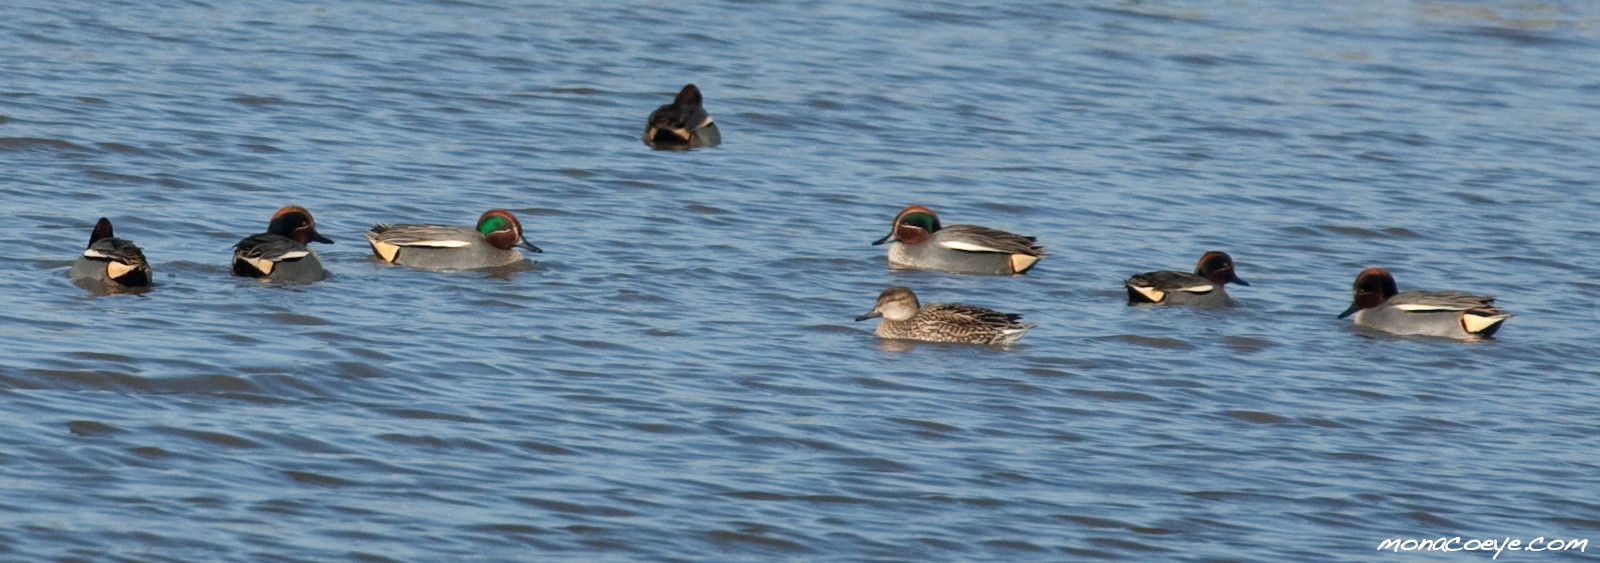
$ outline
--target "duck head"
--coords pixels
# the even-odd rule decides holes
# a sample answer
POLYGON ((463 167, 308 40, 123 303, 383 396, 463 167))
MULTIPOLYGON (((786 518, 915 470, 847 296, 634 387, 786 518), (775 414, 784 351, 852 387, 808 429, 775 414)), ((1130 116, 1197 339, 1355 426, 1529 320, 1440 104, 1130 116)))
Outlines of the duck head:
POLYGON ((877 317, 882 317, 890 321, 905 321, 915 316, 919 309, 920 305, 914 293, 910 288, 902 286, 892 286, 881 292, 874 307, 867 313, 857 317, 856 322, 877 317))
POLYGON ((314 242, 333 244, 332 240, 319 234, 316 230, 316 224, 314 218, 305 208, 298 206, 285 206, 276 211, 269 222, 267 232, 287 237, 303 244, 314 242))
POLYGON ((1351 306, 1338 316, 1344 318, 1361 310, 1377 307, 1398 293, 1396 282, 1392 274, 1381 268, 1369 268, 1359 273, 1353 285, 1353 302, 1351 306))
POLYGON ((102 217, 97 222, 91 234, 89 246, 93 246, 94 243, 100 240, 114 237, 113 227, 108 218, 102 217))
POLYGON ((503 209, 491 209, 480 216, 476 229, 490 245, 503 250, 509 250, 516 246, 538 253, 543 251, 523 238, 521 225, 512 213, 503 209))
POLYGON ((1211 251, 1206 253, 1199 259, 1194 274, 1204 278, 1219 286, 1230 282, 1246 286, 1250 284, 1236 276, 1232 259, 1228 254, 1220 251, 1211 251))
POLYGON ((901 242, 907 244, 917 244, 924 241, 941 228, 941 223, 936 213, 929 208, 919 205, 911 205, 901 210, 894 219, 890 233, 871 244, 879 245, 889 242, 901 242))

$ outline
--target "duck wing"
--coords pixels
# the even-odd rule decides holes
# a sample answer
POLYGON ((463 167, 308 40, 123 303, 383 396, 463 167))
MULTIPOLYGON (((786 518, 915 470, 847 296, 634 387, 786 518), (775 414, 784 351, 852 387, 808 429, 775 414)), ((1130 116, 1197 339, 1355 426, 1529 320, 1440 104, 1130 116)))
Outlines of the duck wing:
POLYGON ((985 252, 1011 254, 1022 254, 1032 256, 1046 256, 1044 248, 1036 243, 1036 237, 1023 236, 1001 230, 980 226, 959 224, 946 226, 933 233, 933 237, 939 245, 956 250, 972 252, 985 252))
POLYGON ((955 303, 936 303, 921 307, 918 314, 930 320, 934 320, 962 324, 980 324, 1001 327, 1010 327, 1017 325, 1023 315, 1005 313, 985 308, 955 303))
POLYGON ((85 258, 108 260, 130 265, 136 265, 144 263, 145 259, 141 249, 130 241, 112 237, 98 239, 90 244, 82 254, 85 258))
POLYGON ((1477 313, 1496 314, 1502 311, 1492 304, 1496 298, 1457 291, 1407 291, 1394 295, 1386 303, 1404 311, 1469 311, 1477 313))
POLYGON ((300 258, 308 255, 310 251, 306 245, 281 235, 268 233, 262 233, 245 238, 235 245, 235 256, 253 261, 259 260, 278 261, 300 258))
POLYGON ((395 246, 404 246, 450 248, 470 246, 476 239, 481 239, 482 235, 473 227, 417 224, 379 224, 373 226, 364 236, 370 241, 395 246))
POLYGON ((1215 290, 1215 286, 1210 280, 1191 273, 1175 271, 1155 271, 1134 275, 1124 282, 1128 287, 1136 289, 1152 289, 1163 293, 1179 291, 1202 294, 1215 290))

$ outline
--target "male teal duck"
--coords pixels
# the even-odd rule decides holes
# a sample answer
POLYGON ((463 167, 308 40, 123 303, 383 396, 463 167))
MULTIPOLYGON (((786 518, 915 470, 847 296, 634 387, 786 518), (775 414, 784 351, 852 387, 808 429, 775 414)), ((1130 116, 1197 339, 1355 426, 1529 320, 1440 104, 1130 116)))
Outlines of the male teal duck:
POLYGON ((1251 284, 1236 276, 1233 261, 1228 254, 1218 251, 1212 251, 1204 254, 1199 260, 1193 273, 1174 271, 1156 271, 1134 275, 1125 281, 1129 304, 1191 305, 1201 307, 1223 307, 1234 303, 1224 288, 1228 282, 1247 286, 1251 284))
POLYGON ((114 236, 112 223, 103 216, 96 223, 86 250, 82 252, 69 271, 69 278, 81 284, 101 284, 114 288, 146 287, 151 283, 152 269, 139 247, 132 242, 114 236))
POLYGON ((684 150, 717 146, 720 142, 720 133, 715 123, 703 107, 701 91, 693 84, 687 84, 678 94, 673 103, 662 105, 649 115, 643 137, 644 143, 656 149, 673 150, 684 150))
POLYGON ((376 224, 364 235, 376 256, 386 262, 415 268, 435 270, 460 270, 499 267, 525 260, 525 256, 515 249, 519 247, 534 252, 543 251, 525 240, 520 223, 512 213, 503 209, 491 209, 481 215, 476 227, 423 224, 376 224))
POLYGON ((1036 244, 1036 239, 986 227, 962 224, 943 226, 935 212, 921 205, 911 205, 901 210, 895 218, 889 234, 872 244, 892 243, 888 251, 888 262, 892 268, 941 271, 949 273, 987 275, 1011 275, 1024 274, 1046 255, 1042 246, 1036 244))
POLYGON ((1356 325, 1400 335, 1417 335, 1461 339, 1477 339, 1493 336, 1512 315, 1493 305, 1495 298, 1458 291, 1413 291, 1399 292, 1393 275, 1381 268, 1368 268, 1359 274, 1353 285, 1353 304, 1338 317, 1343 318, 1354 314, 1356 325))
POLYGON ((313 242, 332 244, 332 240, 317 233, 315 220, 305 208, 297 206, 287 206, 279 209, 272 215, 266 232, 249 236, 236 244, 232 262, 233 275, 283 283, 308 283, 323 280, 328 276, 317 255, 307 244, 313 242))

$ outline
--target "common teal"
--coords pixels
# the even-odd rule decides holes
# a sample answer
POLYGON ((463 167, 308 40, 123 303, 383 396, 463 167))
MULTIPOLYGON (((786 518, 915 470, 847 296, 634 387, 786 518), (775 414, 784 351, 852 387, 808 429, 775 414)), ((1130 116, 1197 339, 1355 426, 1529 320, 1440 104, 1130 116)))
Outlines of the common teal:
POLYGON ((996 275, 1024 274, 1046 255, 1042 246, 1036 245, 1036 239, 990 228, 963 224, 942 226, 936 212, 922 205, 912 205, 901 210, 895 218, 889 234, 873 243, 877 245, 889 242, 888 261, 893 268, 930 270, 961 274, 996 275))
POLYGON ((256 278, 283 283, 308 283, 323 280, 328 276, 317 255, 307 244, 313 242, 332 244, 333 241, 317 233, 315 220, 307 210, 298 206, 286 206, 276 211, 271 218, 266 232, 247 237, 236 244, 232 263, 233 275, 256 278))
POLYGON ((1235 276, 1234 262, 1228 254, 1218 251, 1212 251, 1204 254, 1198 261, 1193 273, 1174 271, 1156 271, 1134 275, 1125 281, 1129 304, 1149 303, 1179 305, 1192 305, 1202 307, 1219 307, 1231 305, 1232 301, 1225 289, 1225 285, 1231 282, 1247 286, 1251 284, 1235 276))
POLYGON ((151 283, 152 271, 140 248, 130 241, 114 237, 112 224, 107 218, 101 217, 92 232, 89 244, 69 271, 69 277, 80 284, 91 283, 103 284, 107 287, 146 287, 151 283))
POLYGON ((543 251, 524 239, 520 222, 508 210, 492 209, 481 215, 476 227, 412 224, 376 225, 364 234, 375 255, 386 262, 411 267, 436 270, 459 270, 498 267, 514 263, 526 258, 514 248, 520 247, 533 252, 543 251))
POLYGON ((882 291, 873 309, 855 319, 860 321, 876 317, 883 317, 876 330, 876 336, 887 339, 906 339, 926 341, 1002 345, 1010 345, 1022 337, 1025 332, 1034 327, 1034 323, 1018 322, 1021 316, 963 304, 943 303, 921 306, 912 290, 903 286, 894 286, 882 291))
POLYGON ((701 91, 693 84, 687 84, 678 94, 673 103, 662 105, 649 116, 643 136, 644 143, 656 149, 684 150, 717 146, 720 142, 720 133, 715 123, 703 107, 701 91))
POLYGON ((1494 298, 1457 291, 1415 291, 1399 292, 1393 276, 1382 268, 1368 268, 1358 275, 1353 285, 1354 303, 1338 317, 1355 315, 1354 324, 1400 335, 1420 335, 1462 339, 1490 337, 1501 327, 1502 323, 1512 315, 1493 305, 1494 298))

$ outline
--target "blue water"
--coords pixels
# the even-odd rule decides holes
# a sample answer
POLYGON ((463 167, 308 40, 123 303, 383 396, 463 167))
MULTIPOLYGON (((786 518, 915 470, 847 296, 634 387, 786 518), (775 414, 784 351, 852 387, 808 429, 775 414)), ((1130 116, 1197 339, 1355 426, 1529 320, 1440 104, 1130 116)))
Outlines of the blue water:
MULTIPOLYGON (((1440 555, 1376 552, 1384 538, 1600 538, 1600 357, 1592 335, 1600 289, 1600 4, 1573 2, 904 3, 486 4, 456 1, 69 3, 23 0, 0 7, 0 231, 4 341, 0 352, 0 560, 536 560, 1439 560, 1440 555), (1403 289, 1459 289, 1494 295, 1514 316, 1494 341, 1471 343, 1368 335, 1339 320, 1356 272, 1389 267, 1403 289), (358 234, 376 221, 468 224, 489 207, 512 209, 543 254, 520 271, 437 273, 375 265, 358 234), (887 271, 881 238, 898 208, 928 204, 949 223, 974 223, 1037 236, 1052 254, 1025 278, 887 271), (960 301, 1022 314, 1040 325, 1013 348, 881 343, 855 318, 891 284, 912 286, 925 301, 960 301), (273 287, 227 275, 230 246, 286 204, 307 206, 335 245, 317 247, 334 278, 311 286, 273 287), (1119 282, 1132 273, 1185 268, 1213 248, 1238 260, 1240 307, 1220 312, 1128 307, 1119 282), (146 250, 159 286, 141 295, 91 296, 64 275, 101 215, 146 250), (722 147, 686 153, 651 151, 638 139, 648 113, 693 81, 724 134, 722 147)), ((1512 561, 1581 560, 1575 552, 1502 554, 1512 561)))

